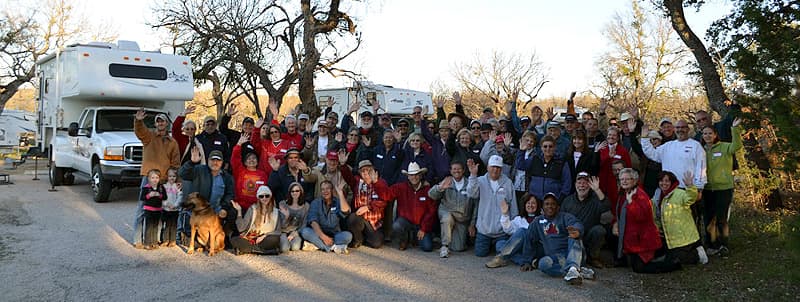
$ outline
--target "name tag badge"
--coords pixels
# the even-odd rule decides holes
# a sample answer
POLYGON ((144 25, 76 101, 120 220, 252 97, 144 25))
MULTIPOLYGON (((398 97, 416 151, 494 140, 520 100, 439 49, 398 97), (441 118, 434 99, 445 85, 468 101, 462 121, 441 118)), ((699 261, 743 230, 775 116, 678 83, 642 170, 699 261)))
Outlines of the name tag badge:
POLYGON ((281 154, 282 153, 286 153, 288 151, 285 149, 280 149, 281 154))
POLYGON ((216 145, 220 145, 223 143, 220 141, 214 141, 214 144, 216 145))
POLYGON ((619 155, 614 155, 614 158, 617 159, 621 159, 621 156, 619 155))
POLYGON ((332 206, 331 211, 336 211, 337 209, 337 207, 333 207, 332 206))
POLYGON ((420 197, 419 200, 422 201, 426 201, 426 197, 420 197))
POLYGON ((378 199, 379 198, 377 194, 373 194, 372 197, 374 199, 378 199))
POLYGON ((714 154, 713 152, 713 157, 721 157, 722 155, 722 153, 720 152, 715 152, 714 154))
POLYGON ((383 159, 385 157, 383 155, 379 154, 378 154, 375 156, 379 159, 383 159))
POLYGON ((263 181, 256 181, 256 184, 261 185, 265 184, 264 183, 263 181))
POLYGON ((546 224, 548 221, 543 219, 538 221, 540 222, 538 223, 542 224, 546 224))

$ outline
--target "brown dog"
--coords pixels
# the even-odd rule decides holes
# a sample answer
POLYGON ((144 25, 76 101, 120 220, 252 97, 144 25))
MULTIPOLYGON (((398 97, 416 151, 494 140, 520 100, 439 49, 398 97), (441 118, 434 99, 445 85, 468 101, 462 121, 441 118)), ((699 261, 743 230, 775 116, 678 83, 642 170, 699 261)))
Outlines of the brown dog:
POLYGON ((195 240, 197 240, 201 246, 197 250, 202 253, 204 246, 209 252, 209 257, 224 249, 224 244, 225 236, 220 219, 208 201, 196 192, 189 195, 185 202, 182 203, 181 206, 192 211, 190 221, 191 231, 190 240, 187 253, 193 255, 194 251, 195 240))

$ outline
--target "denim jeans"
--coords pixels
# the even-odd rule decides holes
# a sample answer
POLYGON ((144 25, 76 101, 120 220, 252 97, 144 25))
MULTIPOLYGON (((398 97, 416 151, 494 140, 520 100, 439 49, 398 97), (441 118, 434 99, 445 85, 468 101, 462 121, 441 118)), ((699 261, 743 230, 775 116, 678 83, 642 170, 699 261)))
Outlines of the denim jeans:
POLYGON ((282 233, 280 237, 280 247, 282 254, 290 251, 296 251, 301 249, 303 240, 298 231, 295 237, 290 240, 288 238, 289 233, 282 233))
POLYGON ((504 245, 499 248, 497 256, 503 257, 504 259, 508 259, 518 265, 530 264, 532 260, 543 255, 542 247, 539 245, 537 250, 533 245, 527 229, 518 229, 509 239, 504 241, 504 245))
POLYGON ((406 219, 402 217, 397 217, 393 224, 393 231, 395 235, 402 242, 409 242, 409 239, 415 241, 419 244, 421 249, 426 252, 432 251, 433 247, 433 236, 432 232, 426 232, 421 241, 417 239, 417 233, 420 229, 420 225, 415 225, 410 222, 406 219))
MULTIPOLYGON (((317 233, 310 227, 304 227, 300 233, 303 239, 313 244, 318 248, 327 252, 331 252, 331 246, 324 245, 324 243, 317 233)), ((332 235, 334 244, 348 245, 351 242, 353 237, 351 233, 347 231, 341 231, 332 235)), ((325 234, 329 236, 331 234, 325 234)))
POLYGON ((484 257, 488 256, 491 251, 494 245, 496 250, 497 241, 502 240, 504 241, 509 239, 509 236, 505 234, 499 237, 493 238, 478 232, 475 241, 475 255, 478 257, 484 257))
MULTIPOLYGON (((570 267, 575 267, 580 269, 580 265, 583 259, 583 246, 582 241, 578 239, 568 238, 568 249, 565 254, 563 253, 558 253, 540 258, 538 265, 538 269, 549 276, 558 277, 563 276, 570 267)), ((537 242, 534 242, 534 245, 541 245, 537 242)))
POLYGON ((142 188, 146 185, 148 181, 146 176, 142 176, 142 181, 139 188, 138 200, 138 204, 136 210, 135 222, 133 226, 134 232, 133 245, 142 244, 143 239, 144 235, 144 230, 143 226, 144 220, 143 200, 143 196, 141 196, 142 188))

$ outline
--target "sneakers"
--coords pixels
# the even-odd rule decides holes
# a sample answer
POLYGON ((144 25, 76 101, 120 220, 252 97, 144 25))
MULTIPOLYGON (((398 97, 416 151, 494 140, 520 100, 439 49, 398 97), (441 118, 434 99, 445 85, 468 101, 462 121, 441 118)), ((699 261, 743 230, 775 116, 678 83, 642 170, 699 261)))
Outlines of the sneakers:
POLYGON ((705 249, 705 252, 707 256, 708 257, 717 255, 719 253, 719 249, 710 248, 710 247, 705 249))
POLYGON ((439 253, 440 258, 448 258, 449 254, 449 248, 446 246, 442 246, 440 249, 440 255, 439 253))
POLYGON ((331 249, 334 253, 341 254, 349 254, 349 252, 346 245, 340 244, 342 245, 335 245, 337 244, 333 245, 331 249))
POLYGON ((724 245, 720 247, 719 251, 719 255, 722 257, 727 257, 731 254, 730 253, 729 249, 725 246, 724 245))
POLYGON ((707 264, 708 262, 708 257, 706 253, 704 248, 702 246, 698 246, 696 249, 698 254, 699 259, 698 262, 700 264, 707 264))
POLYGON ((408 247, 408 242, 406 241, 400 241, 399 246, 399 250, 402 251, 406 250, 408 247))
POLYGON ((591 268, 585 267, 581 267, 580 270, 580 275, 582 279, 593 280, 596 278, 595 273, 591 268))
POLYGON ((508 263, 506 260, 499 256, 495 256, 492 260, 486 263, 485 266, 488 268, 495 268, 502 267, 508 265, 508 263))
POLYGON ((564 279, 568 284, 573 285, 578 285, 582 284, 582 276, 581 274, 576 267, 573 266, 569 268, 569 269, 564 277, 564 279))

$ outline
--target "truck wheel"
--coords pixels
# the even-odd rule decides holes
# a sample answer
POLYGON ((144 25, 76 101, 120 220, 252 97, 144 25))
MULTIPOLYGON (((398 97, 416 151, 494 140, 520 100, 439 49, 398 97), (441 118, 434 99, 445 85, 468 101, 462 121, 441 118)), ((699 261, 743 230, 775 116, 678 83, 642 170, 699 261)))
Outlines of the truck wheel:
POLYGON ((52 155, 51 153, 49 164, 49 179, 52 186, 61 186, 64 180, 64 176, 65 172, 63 168, 56 167, 55 163, 52 159, 52 155))
POLYGON ((101 169, 100 164, 95 164, 92 169, 92 175, 91 184, 93 192, 93 197, 94 201, 99 203, 108 201, 111 189, 111 182, 104 179, 101 169))

